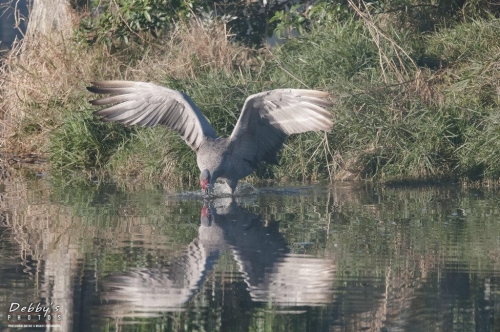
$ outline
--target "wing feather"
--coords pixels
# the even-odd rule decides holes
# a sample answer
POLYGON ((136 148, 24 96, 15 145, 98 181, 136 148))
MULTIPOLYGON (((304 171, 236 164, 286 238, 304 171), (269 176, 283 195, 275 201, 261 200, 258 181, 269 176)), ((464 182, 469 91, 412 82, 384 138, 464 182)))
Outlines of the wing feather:
POLYGON ((104 121, 112 121, 130 125, 135 125, 152 127, 159 124, 167 126, 177 132, 193 150, 197 150, 207 137, 213 138, 217 137, 214 130, 191 99, 183 93, 150 83, 126 81, 99 81, 92 82, 93 86, 86 88, 91 92, 98 94, 110 94, 111 96, 91 101, 90 104, 99 106, 106 105, 112 105, 93 113, 98 116, 104 121))
POLYGON ((286 89, 277 89, 249 96, 246 100, 238 121, 230 138, 234 153, 247 160, 256 163, 262 160, 272 163, 277 163, 277 154, 282 147, 285 140, 289 135, 311 131, 330 131, 333 125, 332 114, 327 109, 333 105, 328 99, 328 93, 314 90, 286 89))
POLYGON ((131 110, 136 109, 140 104, 141 106, 141 101, 132 100, 128 100, 126 101, 115 105, 108 108, 99 110, 93 113, 96 115, 101 116, 106 116, 111 118, 115 115, 123 113, 129 110, 131 110))

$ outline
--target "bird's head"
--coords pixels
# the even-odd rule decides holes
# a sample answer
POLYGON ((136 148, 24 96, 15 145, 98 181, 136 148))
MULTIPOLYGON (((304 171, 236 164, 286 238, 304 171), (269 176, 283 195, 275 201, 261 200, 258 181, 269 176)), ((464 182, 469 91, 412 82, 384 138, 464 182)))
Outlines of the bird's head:
POLYGON ((210 172, 208 169, 204 169, 200 174, 200 183, 201 189, 205 191, 205 194, 208 194, 209 190, 209 186, 211 178, 210 172))

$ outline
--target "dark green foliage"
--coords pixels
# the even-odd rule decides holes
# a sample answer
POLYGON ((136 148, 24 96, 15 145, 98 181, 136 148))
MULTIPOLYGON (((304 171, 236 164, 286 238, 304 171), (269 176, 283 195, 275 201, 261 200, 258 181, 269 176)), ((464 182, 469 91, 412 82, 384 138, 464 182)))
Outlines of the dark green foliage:
POLYGON ((482 19, 500 16, 500 6, 495 1, 461 0, 393 0, 365 1, 352 1, 352 4, 348 0, 333 1, 327 0, 320 0, 312 2, 303 0, 287 4, 286 10, 276 10, 270 21, 275 23, 278 34, 284 35, 294 29, 300 33, 308 31, 313 27, 338 21, 347 20, 357 16, 351 4, 358 7, 375 18, 381 15, 391 15, 391 24, 397 24, 398 28, 419 32, 432 32, 444 28, 451 27, 458 23, 463 23, 471 19, 482 19))
MULTIPOLYGON (((143 42, 146 35, 157 37, 167 32, 180 20, 188 20, 196 16, 207 26, 211 25, 215 21, 227 23, 227 29, 232 32, 235 40, 253 46, 262 46, 266 37, 270 37, 278 24, 279 18, 270 19, 278 12, 284 13, 291 2, 287 1, 269 1, 266 6, 261 2, 241 0, 235 1, 173 0, 92 0, 92 12, 87 14, 81 21, 77 34, 90 44, 105 44, 109 47, 119 47, 129 44, 130 40, 143 42)), ((301 24, 303 16, 297 13, 301 24)), ((304 7, 298 3, 294 8, 299 6, 304 7)), ((285 21, 282 26, 289 23, 285 21)), ((282 15, 276 17, 286 17, 282 15)), ((300 28, 300 24, 295 25, 300 28)))
POLYGON ((201 5, 202 1, 140 0, 118 0, 110 1, 94 0, 92 4, 93 9, 92 14, 81 21, 80 28, 85 34, 90 43, 104 43, 110 46, 115 42, 128 44, 130 38, 137 40, 141 38, 139 34, 142 32, 147 32, 156 36, 169 28, 175 20, 186 17, 190 12, 192 7, 201 5))

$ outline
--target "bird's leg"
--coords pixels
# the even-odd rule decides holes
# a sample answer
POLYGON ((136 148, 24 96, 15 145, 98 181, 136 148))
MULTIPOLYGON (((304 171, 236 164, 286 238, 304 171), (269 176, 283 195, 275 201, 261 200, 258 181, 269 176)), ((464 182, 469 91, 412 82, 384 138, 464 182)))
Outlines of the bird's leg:
POLYGON ((229 182, 228 183, 228 184, 231 190, 231 197, 234 197, 235 190, 237 186, 238 181, 231 181, 229 182))

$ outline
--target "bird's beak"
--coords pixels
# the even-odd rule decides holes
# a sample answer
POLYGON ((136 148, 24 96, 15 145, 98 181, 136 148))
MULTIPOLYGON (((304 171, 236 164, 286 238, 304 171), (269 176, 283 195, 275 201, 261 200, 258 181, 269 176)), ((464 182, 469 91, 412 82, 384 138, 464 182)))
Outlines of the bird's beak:
POLYGON ((207 194, 208 196, 209 190, 209 182, 208 178, 207 180, 201 180, 200 178, 200 185, 206 196, 207 194))
POLYGON ((212 217, 211 212, 209 206, 208 207, 205 203, 201 211, 200 220, 202 225, 206 227, 210 227, 212 223, 212 217))

